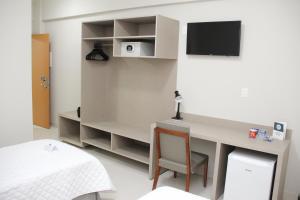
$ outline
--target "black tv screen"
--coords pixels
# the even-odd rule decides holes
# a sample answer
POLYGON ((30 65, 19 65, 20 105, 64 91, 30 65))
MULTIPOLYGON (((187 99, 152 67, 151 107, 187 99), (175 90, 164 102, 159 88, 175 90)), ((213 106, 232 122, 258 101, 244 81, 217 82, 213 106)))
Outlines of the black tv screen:
POLYGON ((187 54, 206 55, 216 55, 235 56, 239 56, 240 50, 241 21, 224 21, 220 22, 208 22, 192 23, 188 23, 187 30, 187 45, 186 52, 187 54))

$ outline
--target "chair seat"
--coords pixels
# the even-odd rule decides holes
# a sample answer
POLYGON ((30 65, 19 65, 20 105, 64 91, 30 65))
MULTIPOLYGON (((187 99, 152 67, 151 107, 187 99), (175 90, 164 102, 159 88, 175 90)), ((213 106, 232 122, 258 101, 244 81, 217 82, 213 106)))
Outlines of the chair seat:
MULTIPOLYGON (((160 158, 159 161, 159 165, 164 168, 179 172, 185 174, 187 173, 186 166, 185 164, 178 163, 173 161, 162 158, 160 158)), ((203 163, 207 161, 208 157, 207 155, 195 152, 191 152, 191 172, 193 173, 197 171, 195 170, 203 164, 203 163)))
POLYGON ((208 159, 208 155, 202 154, 203 153, 193 152, 192 150, 191 155, 191 171, 192 173, 196 172, 196 169, 206 162, 208 159))

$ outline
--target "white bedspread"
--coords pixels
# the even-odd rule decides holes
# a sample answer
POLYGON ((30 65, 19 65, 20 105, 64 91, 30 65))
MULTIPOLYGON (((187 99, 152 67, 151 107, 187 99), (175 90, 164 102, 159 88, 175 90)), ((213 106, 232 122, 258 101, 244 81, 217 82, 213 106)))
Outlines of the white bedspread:
POLYGON ((38 140, 17 145, 0 148, 0 200, 70 200, 81 195, 98 191, 113 190, 113 186, 109 177, 103 165, 94 157, 85 152, 70 145, 54 140, 38 140), (54 151, 44 149, 49 143, 57 147, 54 151))
POLYGON ((176 200, 208 200, 208 199, 180 190, 171 187, 163 186, 165 187, 160 187, 153 191, 138 199, 139 200, 165 200, 169 199, 176 200))

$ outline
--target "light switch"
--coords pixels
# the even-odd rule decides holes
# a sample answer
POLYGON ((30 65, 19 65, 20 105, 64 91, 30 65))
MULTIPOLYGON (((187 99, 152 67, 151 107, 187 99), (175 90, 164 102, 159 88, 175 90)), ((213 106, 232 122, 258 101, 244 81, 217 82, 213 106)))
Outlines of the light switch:
POLYGON ((240 97, 244 97, 242 98, 248 97, 248 88, 241 88, 241 92, 240 97))

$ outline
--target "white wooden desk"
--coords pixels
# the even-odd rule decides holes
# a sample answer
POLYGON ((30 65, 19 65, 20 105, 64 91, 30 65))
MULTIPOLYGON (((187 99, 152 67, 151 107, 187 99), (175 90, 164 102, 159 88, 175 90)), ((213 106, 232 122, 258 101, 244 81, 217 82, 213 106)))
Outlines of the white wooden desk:
MULTIPOLYGON (((262 152, 272 154, 277 156, 277 162, 272 196, 272 200, 283 200, 283 191, 284 187, 286 170, 288 158, 290 141, 289 138, 283 141, 273 140, 272 142, 268 142, 258 139, 251 139, 247 136, 250 128, 262 128, 266 129, 268 133, 272 133, 272 127, 227 120, 206 117, 188 114, 182 114, 184 120, 167 120, 178 125, 189 126, 191 133, 191 140, 196 139, 200 139, 202 140, 216 143, 216 151, 215 156, 214 169, 208 169, 213 171, 213 184, 211 196, 211 200, 216 200, 223 194, 224 190, 228 154, 236 147, 248 149, 262 152)), ((155 166, 154 161, 156 157, 155 141, 153 136, 155 124, 153 124, 151 134, 150 159, 149 174, 152 179, 155 166)))

